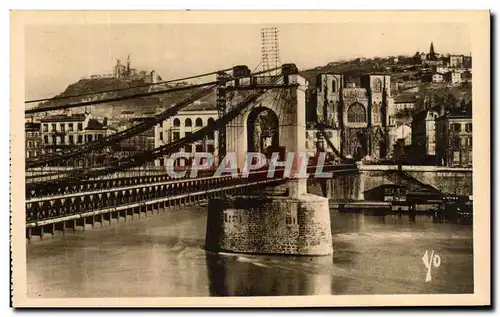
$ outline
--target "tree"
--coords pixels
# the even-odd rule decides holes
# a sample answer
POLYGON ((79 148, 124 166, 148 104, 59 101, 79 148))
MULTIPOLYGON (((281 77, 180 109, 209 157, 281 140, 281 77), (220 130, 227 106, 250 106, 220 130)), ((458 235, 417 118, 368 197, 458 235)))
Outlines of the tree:
POLYGON ((413 57, 414 64, 415 63, 420 63, 420 53, 418 50, 413 57))
POLYGON ((444 102, 445 104, 451 106, 449 107, 454 107, 458 104, 458 100, 457 99, 453 94, 454 93, 448 92, 445 96, 444 102))

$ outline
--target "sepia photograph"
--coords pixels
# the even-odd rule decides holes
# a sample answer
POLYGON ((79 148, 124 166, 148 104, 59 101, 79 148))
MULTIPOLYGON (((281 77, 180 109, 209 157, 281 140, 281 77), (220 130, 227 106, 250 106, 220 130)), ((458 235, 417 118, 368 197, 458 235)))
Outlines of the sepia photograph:
POLYGON ((11 15, 12 87, 11 110, 11 234, 14 307, 69 306, 187 306, 197 307, 392 306, 490 305, 490 74, 490 13, 486 11, 324 11, 312 12, 68 11, 12 11, 11 15))

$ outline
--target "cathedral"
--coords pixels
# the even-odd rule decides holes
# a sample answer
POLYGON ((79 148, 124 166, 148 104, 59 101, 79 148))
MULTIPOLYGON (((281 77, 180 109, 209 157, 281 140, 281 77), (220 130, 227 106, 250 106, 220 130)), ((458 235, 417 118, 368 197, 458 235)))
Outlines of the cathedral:
POLYGON ((155 83, 159 80, 162 81, 161 77, 157 76, 154 70, 152 70, 149 72, 142 70, 138 71, 137 69, 131 67, 130 56, 127 56, 127 61, 126 65, 121 64, 120 58, 119 60, 118 58, 116 64, 113 68, 113 77, 125 80, 142 80, 148 83, 155 83))
POLYGON ((388 134, 389 128, 389 116, 392 115, 393 102, 390 91, 390 75, 384 74, 368 74, 362 76, 355 81, 346 81, 343 74, 328 73, 317 75, 316 86, 310 93, 308 114, 310 122, 315 122, 331 132, 331 141, 343 156, 359 159, 368 156, 375 159, 384 158, 389 155, 390 149, 388 134))

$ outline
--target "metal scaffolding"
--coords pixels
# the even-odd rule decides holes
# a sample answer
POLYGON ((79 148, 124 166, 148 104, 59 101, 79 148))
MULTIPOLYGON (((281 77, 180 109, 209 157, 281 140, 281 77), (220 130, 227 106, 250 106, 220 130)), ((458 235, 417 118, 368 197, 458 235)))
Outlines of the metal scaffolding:
POLYGON ((277 69, 272 72, 272 75, 277 75, 279 71, 277 68, 280 64, 279 47, 279 33, 277 28, 263 28, 261 31, 261 48, 262 60, 261 64, 262 66, 262 70, 277 69))

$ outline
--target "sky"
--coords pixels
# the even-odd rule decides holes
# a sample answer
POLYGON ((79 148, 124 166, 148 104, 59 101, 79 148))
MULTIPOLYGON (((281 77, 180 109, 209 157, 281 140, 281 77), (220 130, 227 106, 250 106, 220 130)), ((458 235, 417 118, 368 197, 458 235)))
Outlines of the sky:
POLYGON ((430 43, 434 42, 435 52, 470 54, 470 35, 466 24, 393 24, 332 23, 327 24, 279 24, 275 25, 241 24, 96 24, 67 25, 43 24, 27 26, 25 30, 25 99, 50 98, 63 91, 67 86, 83 77, 95 74, 112 73, 112 68, 118 58, 125 62, 128 54, 133 68, 156 71, 164 80, 194 75, 244 64, 254 69, 261 61, 261 27, 278 27, 279 33, 280 62, 294 62, 300 70, 324 65, 330 62, 350 58, 401 55, 412 55, 417 51, 428 52, 430 43))

